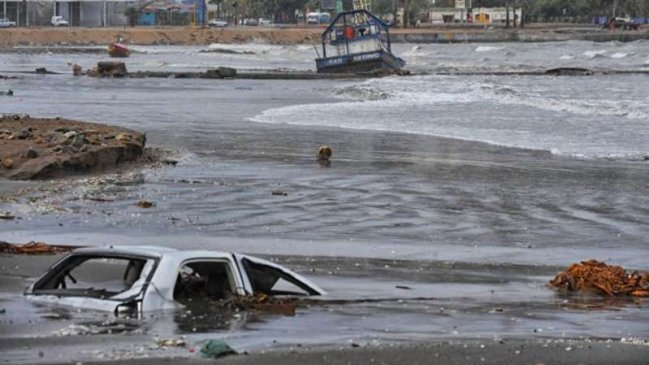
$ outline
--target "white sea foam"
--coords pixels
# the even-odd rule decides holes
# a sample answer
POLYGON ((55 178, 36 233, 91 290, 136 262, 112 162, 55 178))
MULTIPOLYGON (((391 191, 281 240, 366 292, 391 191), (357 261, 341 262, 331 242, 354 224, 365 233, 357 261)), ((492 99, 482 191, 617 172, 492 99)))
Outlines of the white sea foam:
POLYGON ((607 53, 607 50, 598 50, 596 51, 587 51, 583 53, 584 56, 588 58, 593 58, 600 57, 607 53))
POLYGON ((629 56, 629 53, 618 52, 613 54, 609 57, 616 59, 620 59, 629 56))
POLYGON ((561 60, 571 60, 575 58, 574 56, 569 54, 565 54, 560 57, 561 60))
POLYGON ((480 46, 475 49, 475 52, 490 52, 502 50, 504 49, 504 47, 488 46, 480 46))
POLYGON ((646 124, 649 114, 649 109, 645 107, 646 101, 640 98, 620 101, 597 99, 559 95, 552 91, 552 83, 536 87, 527 81, 521 81, 519 86, 501 82, 497 77, 491 82, 477 82, 459 77, 426 76, 405 78, 395 77, 369 80, 339 88, 335 93, 346 100, 341 103, 300 105, 267 110, 250 120, 258 122, 397 132, 462 139, 514 147, 552 151, 556 153, 583 157, 641 159, 648 154, 645 141, 649 139, 649 129, 646 124))

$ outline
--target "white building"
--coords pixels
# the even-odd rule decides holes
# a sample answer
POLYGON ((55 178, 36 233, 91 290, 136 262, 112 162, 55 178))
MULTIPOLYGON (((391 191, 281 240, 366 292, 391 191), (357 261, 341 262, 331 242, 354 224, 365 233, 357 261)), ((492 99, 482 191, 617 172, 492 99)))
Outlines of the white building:
MULTIPOLYGON (((429 18, 433 24, 450 23, 463 23, 468 22, 472 23, 485 24, 503 23, 506 22, 507 14, 507 9, 503 7, 501 8, 474 8, 470 9, 466 8, 432 8, 429 14, 429 18)), ((517 23, 521 20, 522 10, 521 8, 510 8, 509 12, 510 21, 513 22, 515 18, 517 23)))
POLYGON ((124 0, 77 0, 73 1, 45 0, 0 0, 0 9, 4 17, 16 21, 19 26, 49 26, 52 16, 57 15, 61 16, 68 21, 71 26, 85 26, 89 27, 100 26, 122 26, 127 24, 127 19, 125 13, 128 1, 124 0))

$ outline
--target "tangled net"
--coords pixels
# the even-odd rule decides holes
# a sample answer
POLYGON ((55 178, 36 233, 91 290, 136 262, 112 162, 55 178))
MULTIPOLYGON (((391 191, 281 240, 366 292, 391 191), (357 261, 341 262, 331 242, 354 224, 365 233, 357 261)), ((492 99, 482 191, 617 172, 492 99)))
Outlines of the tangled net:
POLYGON ((554 279, 550 281, 549 285, 553 287, 570 291, 590 291, 598 294, 612 296, 618 296, 629 295, 637 297, 645 297, 649 296, 649 273, 627 272, 620 266, 608 265, 595 259, 571 265, 567 270, 558 274, 554 279))

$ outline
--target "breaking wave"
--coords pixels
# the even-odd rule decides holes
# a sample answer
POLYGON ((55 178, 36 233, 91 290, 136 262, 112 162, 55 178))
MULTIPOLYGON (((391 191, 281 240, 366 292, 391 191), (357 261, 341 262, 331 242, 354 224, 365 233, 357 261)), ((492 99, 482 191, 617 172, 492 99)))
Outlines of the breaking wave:
MULTIPOLYGON (((451 138, 519 148, 550 151, 557 154, 586 158, 601 158, 643 160, 649 153, 644 141, 649 140, 649 129, 646 124, 649 117, 649 109, 643 106, 644 100, 629 100, 613 101, 606 98, 570 97, 553 93, 552 89, 530 88, 527 80, 521 80, 516 84, 493 82, 474 82, 461 77, 420 76, 407 78, 393 77, 364 81, 336 89, 332 94, 347 99, 338 103, 297 105, 267 110, 249 120, 255 122, 407 133, 451 138)), ((610 87, 608 92, 617 92, 610 87)), ((558 81, 548 80, 550 84, 558 81)))
POLYGON ((490 52, 503 50, 506 47, 488 46, 480 46, 475 49, 475 52, 490 52))

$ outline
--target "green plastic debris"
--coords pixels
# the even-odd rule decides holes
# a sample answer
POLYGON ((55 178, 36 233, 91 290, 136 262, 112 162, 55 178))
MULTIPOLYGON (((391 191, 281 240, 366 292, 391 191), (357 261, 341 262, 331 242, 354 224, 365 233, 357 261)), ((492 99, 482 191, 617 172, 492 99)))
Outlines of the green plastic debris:
POLYGON ((217 358, 237 353, 225 342, 221 340, 216 339, 212 339, 207 342, 200 350, 202 357, 207 358, 217 358))

